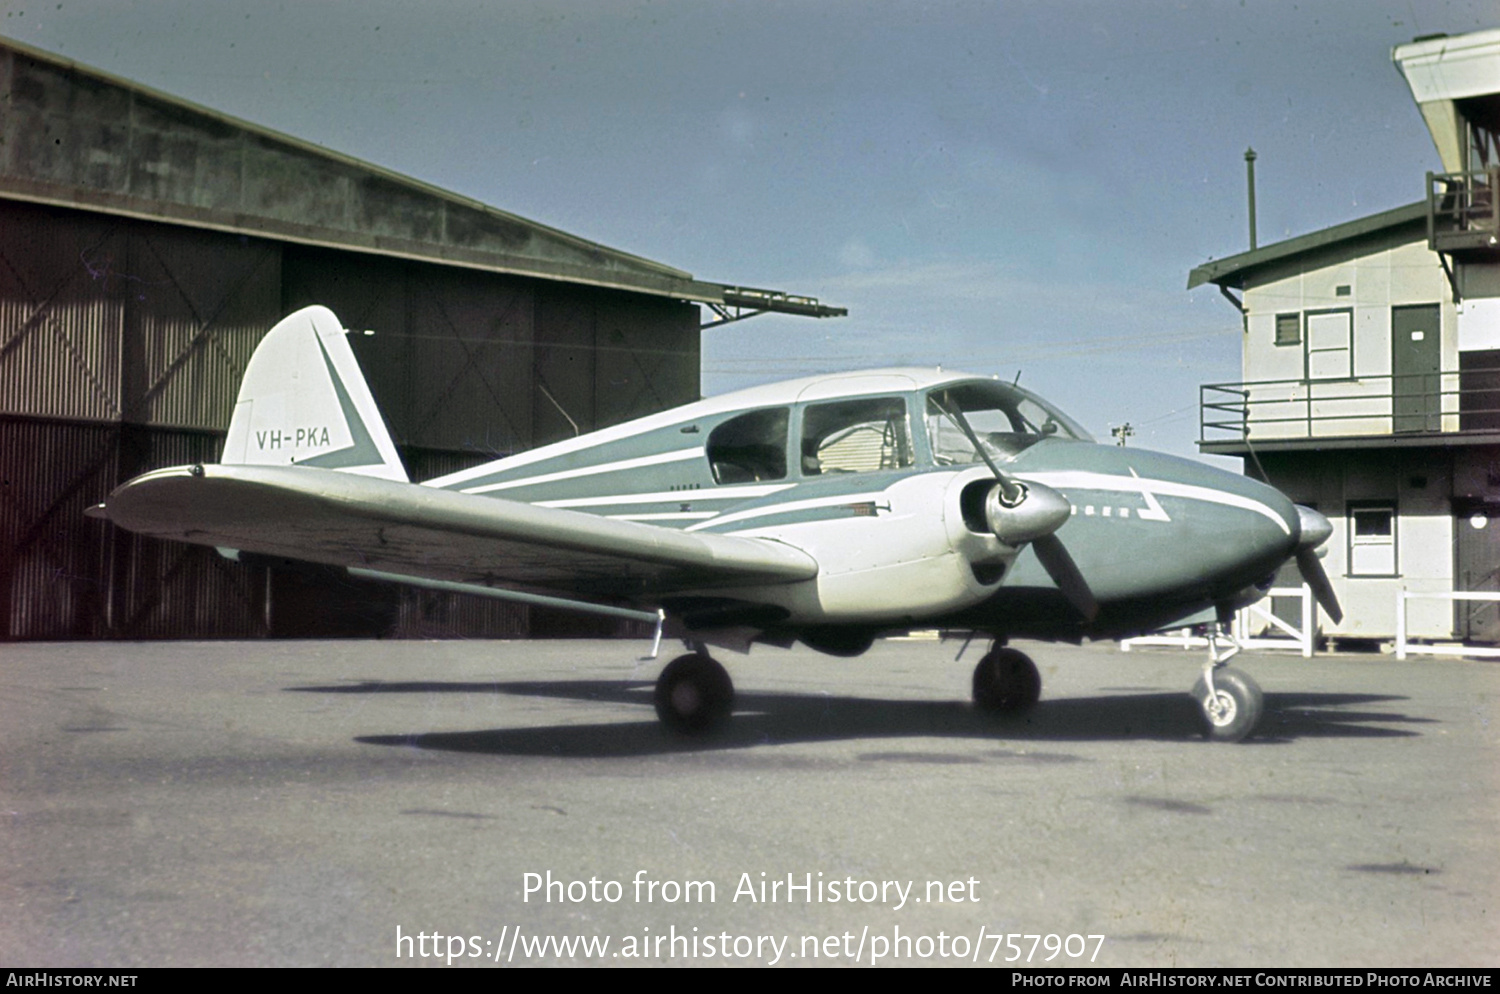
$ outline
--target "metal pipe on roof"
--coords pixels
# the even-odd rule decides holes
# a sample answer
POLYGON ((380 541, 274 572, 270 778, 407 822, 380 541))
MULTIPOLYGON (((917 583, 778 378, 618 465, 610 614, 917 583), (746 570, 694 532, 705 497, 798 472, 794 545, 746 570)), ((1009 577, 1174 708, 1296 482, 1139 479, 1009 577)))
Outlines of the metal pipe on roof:
POLYGON ((1257 249, 1256 196, 1254 162, 1258 156, 1252 147, 1248 147, 1244 157, 1247 168, 1248 201, 1249 247, 1252 252, 1257 249))

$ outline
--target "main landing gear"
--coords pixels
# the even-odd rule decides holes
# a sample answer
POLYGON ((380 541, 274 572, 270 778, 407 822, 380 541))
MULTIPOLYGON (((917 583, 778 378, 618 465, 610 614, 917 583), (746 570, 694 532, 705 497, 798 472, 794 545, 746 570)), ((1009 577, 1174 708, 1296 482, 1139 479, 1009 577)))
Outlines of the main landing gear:
POLYGON ((997 716, 1016 716, 1028 711, 1039 701, 1041 690, 1041 676, 1033 661, 1026 655, 1015 649, 996 645, 980 659, 973 673, 973 698, 976 708, 983 712, 997 716))
POLYGON ((727 722, 731 713, 734 695, 733 684, 727 671, 700 646, 693 652, 675 659, 663 671, 658 679, 654 693, 655 708, 660 721, 668 730, 685 735, 702 735, 716 730, 727 722))
POLYGON ((1226 636, 1211 630, 1209 637, 1209 660, 1204 664, 1203 674, 1194 685, 1191 696, 1199 703, 1206 725, 1206 736, 1213 741, 1236 742, 1243 740, 1253 732, 1263 713, 1264 699, 1261 689, 1249 675, 1225 665, 1239 650, 1238 644, 1228 636, 1229 646, 1220 648, 1226 636))

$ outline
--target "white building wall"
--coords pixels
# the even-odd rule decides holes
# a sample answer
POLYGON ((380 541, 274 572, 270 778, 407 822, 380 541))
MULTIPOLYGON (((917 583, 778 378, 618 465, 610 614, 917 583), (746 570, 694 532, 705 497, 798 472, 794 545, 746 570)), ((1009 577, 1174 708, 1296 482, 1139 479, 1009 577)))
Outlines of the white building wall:
POLYGON ((1461 352, 1500 349, 1500 298, 1467 299, 1457 306, 1457 347, 1461 352))
MULTIPOLYGON (((1452 589, 1454 537, 1450 503, 1451 485, 1446 457, 1429 451, 1421 454, 1413 450, 1372 451, 1367 449, 1289 455, 1267 453, 1263 458, 1273 482, 1297 502, 1314 505, 1330 519, 1334 532, 1324 547, 1323 564, 1344 610, 1344 620, 1336 626, 1325 614, 1319 618, 1324 635, 1385 640, 1394 637, 1396 594, 1401 587, 1414 592, 1447 592, 1452 589), (1386 505, 1395 507, 1393 576, 1351 576, 1350 505, 1366 507, 1386 505)), ((1408 614, 1410 637, 1443 640, 1453 637, 1453 611, 1448 601, 1421 600, 1410 602, 1408 614)))
MULTIPOLYGON (((1442 370, 1457 370, 1458 320, 1448 284, 1437 257, 1422 240, 1376 251, 1369 255, 1292 273, 1247 288, 1242 301, 1248 312, 1243 347, 1243 375, 1252 396, 1254 426, 1251 439, 1391 433, 1391 309, 1397 306, 1440 303, 1442 370), (1350 377, 1318 379, 1307 385, 1308 312, 1350 311, 1350 377), (1298 314, 1302 341, 1295 345, 1276 345, 1277 316, 1298 314)), ((1444 419, 1443 430, 1457 430, 1457 417, 1444 419)), ((1444 380, 1444 390, 1457 390, 1457 376, 1444 380)), ((1456 411, 1456 401, 1444 407, 1456 411)))

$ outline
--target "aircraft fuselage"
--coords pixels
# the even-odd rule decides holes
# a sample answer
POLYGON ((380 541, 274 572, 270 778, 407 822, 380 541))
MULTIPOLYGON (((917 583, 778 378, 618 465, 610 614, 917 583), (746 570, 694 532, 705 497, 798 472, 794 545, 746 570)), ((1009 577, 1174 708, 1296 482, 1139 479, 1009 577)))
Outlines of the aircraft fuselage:
POLYGON ((816 627, 882 630, 920 625, 966 627, 1017 637, 1074 638, 1146 630, 1233 600, 1266 579, 1295 552, 1299 537, 1298 511, 1284 495, 1264 484, 1196 462, 1143 450, 1100 445, 1058 411, 1027 392, 994 380, 922 370, 892 370, 822 377, 723 395, 427 482, 431 486, 673 528, 777 541, 808 553, 819 565, 817 577, 798 583, 685 592, 668 605, 698 627, 743 625, 768 630, 816 627), (1068 519, 1055 531, 1099 605, 1091 618, 1071 606, 1030 545, 1007 546, 986 523, 979 503, 996 478, 959 429, 965 417, 1005 475, 1057 491, 1069 503, 1068 519))

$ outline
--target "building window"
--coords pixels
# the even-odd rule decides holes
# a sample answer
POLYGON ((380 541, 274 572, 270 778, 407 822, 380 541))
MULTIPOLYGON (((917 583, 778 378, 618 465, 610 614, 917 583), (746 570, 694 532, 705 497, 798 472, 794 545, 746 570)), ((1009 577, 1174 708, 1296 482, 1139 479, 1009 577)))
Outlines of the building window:
POLYGON ((1305 316, 1306 367, 1308 380, 1333 379, 1347 379, 1352 377, 1352 310, 1344 309, 1333 311, 1307 312, 1305 316))
POLYGON ((1394 503, 1373 503, 1348 504, 1349 577, 1397 577, 1397 515, 1394 503))
POLYGON ((1275 333, 1275 346, 1293 346, 1300 345, 1302 341, 1301 328, 1301 313, 1276 314, 1275 333))

